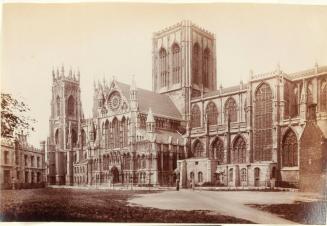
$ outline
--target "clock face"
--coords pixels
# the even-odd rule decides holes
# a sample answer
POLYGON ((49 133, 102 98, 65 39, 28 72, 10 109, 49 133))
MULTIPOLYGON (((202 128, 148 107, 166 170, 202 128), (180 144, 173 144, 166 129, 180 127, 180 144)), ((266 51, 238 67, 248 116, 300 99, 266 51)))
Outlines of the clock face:
POLYGON ((120 94, 118 92, 114 92, 110 95, 109 100, 109 104, 111 109, 114 110, 118 109, 119 105, 120 107, 121 98, 120 94))

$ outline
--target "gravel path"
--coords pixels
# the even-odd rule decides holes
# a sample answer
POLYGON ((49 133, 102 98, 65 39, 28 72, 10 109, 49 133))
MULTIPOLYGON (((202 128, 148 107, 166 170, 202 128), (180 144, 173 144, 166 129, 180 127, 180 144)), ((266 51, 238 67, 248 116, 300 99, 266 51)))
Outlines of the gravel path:
POLYGON ((151 194, 145 194, 129 200, 130 205, 137 205, 162 209, 189 210, 208 210, 222 214, 244 219, 261 224, 294 224, 296 223, 277 216, 245 205, 246 204, 273 204, 292 203, 295 201, 303 201, 315 199, 312 195, 307 195, 302 193, 292 192, 249 192, 245 191, 239 192, 230 192, 200 191, 183 190, 179 191, 169 191, 151 194))

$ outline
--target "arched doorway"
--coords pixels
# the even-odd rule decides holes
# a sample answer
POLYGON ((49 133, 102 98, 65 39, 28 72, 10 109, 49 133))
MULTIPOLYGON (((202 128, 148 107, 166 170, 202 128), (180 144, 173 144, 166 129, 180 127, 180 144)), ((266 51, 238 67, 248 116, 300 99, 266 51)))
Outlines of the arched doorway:
POLYGON ((116 168, 115 166, 111 168, 110 173, 111 171, 112 183, 118 183, 119 181, 119 172, 117 168, 117 166, 116 168))

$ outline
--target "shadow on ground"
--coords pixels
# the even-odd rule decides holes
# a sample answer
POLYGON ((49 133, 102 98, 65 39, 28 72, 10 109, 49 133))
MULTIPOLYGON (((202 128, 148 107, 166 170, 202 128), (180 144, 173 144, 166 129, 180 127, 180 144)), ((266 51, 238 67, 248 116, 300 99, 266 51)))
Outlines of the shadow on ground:
POLYGON ((245 220, 223 215, 215 214, 209 211, 187 211, 165 210, 135 206, 128 206, 127 200, 138 195, 156 191, 117 191, 95 190, 61 189, 54 189, 48 188, 46 189, 16 190, 1 191, 0 202, 0 215, 1 221, 22 221, 26 222, 35 221, 86 222, 144 222, 177 223, 252 223, 249 221, 245 220))

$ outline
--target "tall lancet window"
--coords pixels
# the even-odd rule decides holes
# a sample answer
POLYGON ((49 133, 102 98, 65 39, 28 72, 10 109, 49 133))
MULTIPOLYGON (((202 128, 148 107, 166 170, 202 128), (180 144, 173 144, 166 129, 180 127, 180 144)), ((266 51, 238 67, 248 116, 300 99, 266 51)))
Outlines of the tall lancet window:
POLYGON ((57 96, 56 101, 56 115, 57 117, 60 116, 60 98, 61 97, 57 96))
POLYGON ((165 87, 168 86, 169 73, 168 62, 168 58, 167 51, 163 48, 161 48, 159 52, 160 64, 160 85, 161 87, 165 87))
POLYGON ((207 48, 204 50, 203 61, 203 83, 204 87, 209 87, 209 78, 210 62, 210 50, 211 49, 207 48))
POLYGON ((70 96, 68 99, 68 111, 67 109, 68 116, 75 116, 75 101, 73 96, 70 96))
POLYGON ((200 47, 198 43, 196 42, 193 47, 192 54, 192 82, 195 83, 199 84, 200 78, 200 47))
POLYGON ((176 84, 180 82, 181 80, 181 59, 180 48, 178 44, 176 43, 174 43, 172 47, 172 51, 173 55, 172 56, 172 62, 173 68, 172 66, 173 74, 173 84, 176 84))

